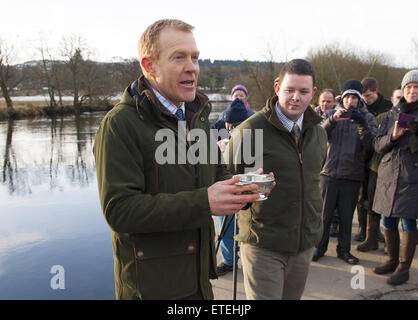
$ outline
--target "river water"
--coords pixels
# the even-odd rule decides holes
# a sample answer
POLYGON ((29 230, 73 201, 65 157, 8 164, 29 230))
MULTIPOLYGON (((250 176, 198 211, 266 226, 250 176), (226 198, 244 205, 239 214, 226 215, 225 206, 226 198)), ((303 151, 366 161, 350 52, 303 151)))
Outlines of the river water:
MULTIPOLYGON (((0 157, 2 161, 0 182, 0 299, 114 299, 113 254, 111 240, 111 232, 102 215, 98 198, 96 177, 92 149, 96 130, 105 113, 87 113, 78 117, 72 116, 54 119, 20 120, 0 123, 0 157)), ((219 114, 229 104, 225 103, 214 103, 210 121, 216 120, 219 114)))

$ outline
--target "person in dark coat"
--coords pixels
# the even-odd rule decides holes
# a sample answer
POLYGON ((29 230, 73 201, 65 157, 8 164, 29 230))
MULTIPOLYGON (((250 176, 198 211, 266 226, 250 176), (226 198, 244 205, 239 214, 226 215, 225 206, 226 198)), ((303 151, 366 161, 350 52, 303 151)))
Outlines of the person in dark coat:
MULTIPOLYGON (((383 236, 380 232, 380 215, 375 213, 371 210, 373 199, 368 198, 368 192, 372 192, 376 181, 373 176, 370 178, 371 173, 368 165, 366 166, 365 177, 361 187, 359 200, 357 206, 357 213, 359 224, 359 233, 355 235, 354 240, 363 242, 357 246, 357 250, 364 252, 378 249, 378 236, 383 242, 383 236)), ((385 99, 383 95, 378 90, 378 83, 376 79, 372 77, 366 77, 361 82, 363 86, 363 90, 362 94, 368 111, 376 117, 381 114, 391 110, 392 105, 391 101, 385 99)), ((373 152, 369 152, 366 157, 366 163, 369 163, 373 155, 373 152)))
POLYGON ((378 90, 378 83, 376 79, 372 77, 367 77, 361 80, 363 87, 363 91, 362 95, 365 102, 367 108, 369 112, 373 114, 375 117, 380 114, 389 111, 392 107, 392 102, 384 98, 384 97, 378 90))
POLYGON ((333 90, 329 88, 327 88, 322 90, 319 96, 319 104, 314 110, 321 116, 328 110, 332 109, 336 106, 335 99, 335 95, 333 90))
MULTIPOLYGON (((325 88, 320 92, 319 99, 319 104, 314 110, 319 114, 317 115, 323 116, 327 110, 334 109, 337 103, 335 99, 335 95, 334 91, 330 88, 325 88)), ((338 235, 338 224, 339 226, 338 210, 335 210, 331 224, 330 235, 330 237, 337 237, 338 235)))
POLYGON ((347 80, 343 86, 343 91, 340 102, 335 109, 327 110, 320 125, 326 130, 328 138, 328 152, 326 161, 320 176, 320 186, 323 198, 323 216, 324 232, 313 257, 313 261, 317 261, 324 255, 328 248, 331 221, 335 209, 338 208, 339 222, 339 228, 337 252, 337 257, 350 264, 356 264, 360 261, 350 253, 351 245, 351 239, 352 221, 359 194, 360 186, 365 177, 365 156, 366 152, 373 149, 373 140, 377 131, 376 121, 373 115, 368 112, 362 97, 362 83, 357 80, 347 80))
POLYGON ((394 285, 399 285, 409 280, 409 270, 415 253, 417 237, 417 231, 416 220, 418 216, 418 135, 417 129, 418 117, 418 70, 412 70, 405 75, 402 81, 401 89, 404 96, 397 105, 390 110, 380 126, 374 142, 375 151, 383 155, 378 170, 376 189, 373 205, 373 211, 382 215, 382 222, 389 259, 383 264, 376 267, 373 271, 378 274, 394 273, 388 278, 387 283, 394 285), (401 246, 398 228, 399 218, 402 223, 402 241, 401 246))

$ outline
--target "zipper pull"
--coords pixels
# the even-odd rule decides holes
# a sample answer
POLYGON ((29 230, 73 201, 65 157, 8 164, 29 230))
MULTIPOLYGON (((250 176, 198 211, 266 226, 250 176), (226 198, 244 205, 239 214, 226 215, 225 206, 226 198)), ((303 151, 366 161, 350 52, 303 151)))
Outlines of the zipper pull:
POLYGON ((299 158, 301 166, 303 163, 302 159, 302 155, 303 154, 299 153, 299 158))

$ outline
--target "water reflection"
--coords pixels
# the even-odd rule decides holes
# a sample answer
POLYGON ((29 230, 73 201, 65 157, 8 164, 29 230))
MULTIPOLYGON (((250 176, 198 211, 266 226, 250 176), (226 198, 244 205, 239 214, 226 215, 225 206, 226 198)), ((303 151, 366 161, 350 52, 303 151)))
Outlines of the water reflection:
POLYGON ((2 183, 7 185, 9 194, 24 196, 33 192, 33 186, 48 185, 51 190, 58 188, 62 191, 66 184, 76 184, 82 187, 92 183, 95 172, 93 160, 91 153, 95 131, 102 116, 76 116, 68 118, 35 120, 31 121, 27 120, 11 121, 1 125, 5 138, 0 134, 0 138, 4 143, 4 151, 2 171, 2 183), (67 181, 63 181, 64 176, 67 181))
POLYGON ((9 190, 10 188, 12 189, 8 191, 12 193, 14 192, 13 181, 13 176, 12 174, 10 154, 11 153, 10 148, 11 150, 12 134, 13 130, 14 122, 13 120, 10 120, 7 125, 6 141, 5 146, 5 150, 3 160, 4 158, 3 165, 2 178, 3 178, 2 182, 5 183, 7 182, 6 176, 7 176, 9 183, 9 190))
POLYGON ((0 123, 0 150, 4 150, 0 189, 0 299, 114 299, 113 263, 110 231, 102 216, 98 199, 92 150, 95 133, 104 113, 59 118, 55 119, 21 120, 0 123), (51 276, 50 271, 53 265, 61 265, 65 270, 66 290, 53 290, 50 285, 51 276))

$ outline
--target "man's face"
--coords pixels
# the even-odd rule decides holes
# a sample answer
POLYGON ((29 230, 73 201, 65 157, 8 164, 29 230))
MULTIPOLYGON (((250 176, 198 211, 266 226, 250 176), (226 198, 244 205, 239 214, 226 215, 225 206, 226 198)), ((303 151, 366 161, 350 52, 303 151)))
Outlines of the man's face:
POLYGON ((329 92, 324 92, 320 95, 319 100, 319 104, 322 111, 322 112, 326 112, 325 111, 333 108, 334 106, 334 96, 329 92))
POLYGON ((237 98, 238 98, 242 101, 245 102, 247 101, 247 97, 245 93, 241 90, 236 90, 232 96, 232 101, 236 99, 237 98))
POLYGON ((199 70, 198 60, 199 54, 192 32, 185 32, 172 28, 166 28, 161 31, 158 39, 160 51, 158 59, 151 59, 152 69, 150 75, 153 80, 152 83, 160 93, 178 107, 184 102, 189 102, 195 99, 199 70))
POLYGON ((375 91, 367 90, 362 94, 365 102, 367 105, 371 105, 377 100, 378 96, 378 90, 376 89, 375 91))
POLYGON ((293 121, 297 121, 299 118, 305 111, 309 105, 316 91, 316 87, 313 87, 313 78, 309 75, 299 75, 286 73, 281 83, 275 83, 275 90, 278 97, 280 111, 288 118, 293 121))
POLYGON ((402 97, 402 93, 401 89, 395 89, 393 92, 392 96, 391 97, 391 101, 393 105, 394 106, 398 105, 399 102, 402 97))
POLYGON ((356 108, 358 104, 359 100, 358 96, 354 94, 348 94, 344 96, 343 101, 344 108, 348 110, 352 108, 356 108))
POLYGON ((404 96, 407 103, 412 103, 417 101, 418 99, 418 83, 415 82, 407 84, 404 88, 404 96))

